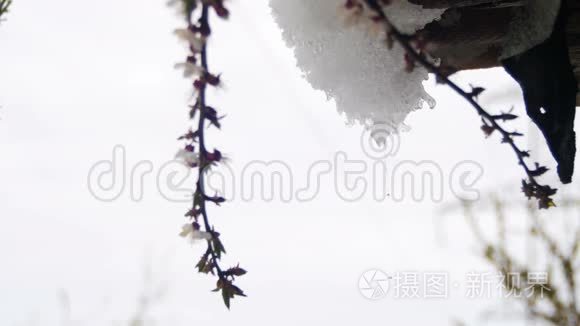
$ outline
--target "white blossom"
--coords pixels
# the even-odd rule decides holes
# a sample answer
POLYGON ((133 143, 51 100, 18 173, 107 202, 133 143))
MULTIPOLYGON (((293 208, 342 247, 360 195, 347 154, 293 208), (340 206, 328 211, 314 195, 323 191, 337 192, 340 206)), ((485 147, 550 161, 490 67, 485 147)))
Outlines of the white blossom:
POLYGON ((194 229, 192 224, 191 223, 183 224, 182 231, 178 234, 182 237, 187 238, 193 241, 200 240, 210 240, 213 238, 212 237, 211 233, 203 231, 196 230, 194 229))
POLYGON ((192 46, 195 51, 200 52, 202 49, 205 43, 205 38, 199 36, 194 33, 190 30, 190 29, 187 28, 183 29, 177 29, 173 32, 179 39, 187 42, 192 46))
POLYGON ((166 2, 167 6, 174 9, 176 14, 180 16, 180 18, 182 17, 185 11, 185 7, 182 0, 170 0, 166 2))
POLYGON ((187 149, 181 149, 176 153, 175 158, 176 160, 180 161, 189 166, 194 166, 198 164, 199 162, 199 153, 194 152, 186 150, 187 149))
POLYGON ((198 65, 195 64, 188 61, 184 62, 175 64, 174 68, 177 69, 183 69, 183 75, 186 79, 187 78, 194 76, 201 76, 204 72, 203 68, 198 65))

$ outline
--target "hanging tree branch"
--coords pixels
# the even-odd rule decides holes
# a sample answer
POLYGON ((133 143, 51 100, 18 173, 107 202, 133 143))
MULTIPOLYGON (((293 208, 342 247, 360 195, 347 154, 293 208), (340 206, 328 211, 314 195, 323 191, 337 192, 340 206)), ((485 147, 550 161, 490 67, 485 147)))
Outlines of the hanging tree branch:
POLYGON ((0 23, 2 20, 4 15, 8 12, 9 8, 12 3, 12 0, 0 0, 0 23))
POLYGON ((218 233, 209 221, 208 205, 212 204, 218 206, 226 200, 222 197, 208 195, 205 191, 205 178, 209 168, 218 164, 223 158, 221 152, 216 149, 212 152, 208 151, 207 147, 205 131, 207 127, 214 127, 219 129, 221 125, 216 109, 207 104, 207 89, 211 87, 218 87, 221 83, 220 76, 212 73, 209 67, 207 40, 211 37, 210 17, 211 11, 224 20, 228 18, 230 12, 223 6, 223 0, 182 0, 183 7, 188 25, 185 29, 176 30, 177 36, 188 42, 190 51, 186 61, 175 66, 184 68, 184 76, 189 77, 195 77, 193 84, 195 99, 195 103, 190 106, 190 117, 194 122, 195 128, 178 139, 186 141, 185 147, 178 152, 176 157, 182 160, 190 167, 197 170, 198 178, 196 184, 196 189, 193 195, 193 207, 184 215, 190 220, 183 228, 181 235, 192 240, 205 240, 207 244, 207 249, 196 266, 200 273, 211 274, 217 277, 217 283, 215 292, 221 291, 225 305, 229 308, 231 299, 235 296, 245 296, 244 292, 234 284, 235 278, 243 275, 247 272, 238 266, 227 269, 222 268, 220 261, 225 250, 218 233))
POLYGON ((346 0, 344 7, 355 15, 362 15, 366 10, 370 10, 372 23, 383 25, 386 35, 387 46, 391 48, 396 41, 405 51, 406 70, 412 71, 417 63, 436 76, 438 81, 446 85, 463 98, 473 107, 480 116, 483 124, 481 128, 488 137, 495 132, 501 134, 502 142, 508 144, 515 154, 519 164, 523 168, 528 180, 522 180, 522 190, 529 199, 533 198, 537 199, 540 208, 545 209, 555 206, 552 196, 556 194, 557 190, 547 185, 543 185, 538 182, 537 178, 546 173, 549 169, 536 163, 533 167, 525 160, 530 157, 529 152, 521 149, 515 142, 515 137, 523 136, 520 132, 507 130, 499 123, 517 119, 515 115, 508 113, 503 113, 499 115, 493 115, 487 111, 478 103, 477 98, 485 90, 480 87, 473 87, 469 92, 463 89, 447 77, 422 49, 425 41, 414 35, 405 35, 393 25, 384 11, 383 6, 389 5, 392 0, 346 0))

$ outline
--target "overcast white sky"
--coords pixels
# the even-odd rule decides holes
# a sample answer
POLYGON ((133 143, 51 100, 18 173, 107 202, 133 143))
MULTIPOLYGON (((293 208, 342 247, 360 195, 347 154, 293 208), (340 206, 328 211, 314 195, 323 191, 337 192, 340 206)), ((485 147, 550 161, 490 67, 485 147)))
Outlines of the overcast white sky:
MULTIPOLYGON (((160 325, 182 325, 194 323, 272 325, 332 324, 337 325, 446 325, 456 317, 478 324, 478 315, 493 302, 467 299, 459 287, 446 299, 396 299, 391 295, 377 302, 367 300, 358 292, 359 275, 373 267, 388 272, 446 272, 461 286, 468 271, 482 271, 488 268, 477 255, 460 215, 454 213, 442 219, 440 210, 457 202, 446 184, 443 203, 386 200, 378 203, 370 194, 351 204, 340 199, 327 178, 315 200, 306 203, 239 199, 209 213, 228 249, 226 263, 240 263, 250 272, 238 282, 250 297, 235 301, 231 312, 226 311, 219 295, 210 292, 215 280, 193 271, 202 247, 192 247, 177 236, 189 204, 167 201, 157 192, 155 176, 181 145, 174 140, 188 128, 186 101, 191 87, 172 66, 183 58, 185 51, 171 33, 182 24, 179 17, 160 0, 89 1, 57 0, 16 0, 7 21, 0 26, 0 147, 0 324, 5 325, 62 325, 59 298, 65 291, 70 299, 73 324, 108 325, 110 320, 130 318, 142 288, 145 263, 152 265, 155 281, 163 283, 168 292, 151 313, 160 325), (125 147, 128 170, 141 160, 153 163, 153 173, 145 176, 143 200, 132 200, 128 188, 114 202, 100 202, 88 191, 87 174, 96 161, 110 160, 115 145, 125 147), (438 241, 437 227, 446 231, 446 241, 438 241)), ((222 72, 226 87, 210 100, 227 115, 222 133, 210 133, 211 141, 229 156, 236 176, 252 160, 285 162, 292 170, 297 187, 305 185, 308 166, 319 160, 332 160, 337 152, 344 152, 349 159, 371 162, 360 147, 361 126, 348 127, 324 94, 311 88, 295 66, 291 50, 284 45, 265 0, 231 1, 232 20, 216 25, 211 47, 211 66, 222 72)), ((411 130, 401 136, 401 149, 388 165, 405 160, 436 162, 447 177, 456 163, 469 160, 479 163, 485 171, 477 186, 482 192, 495 191, 510 195, 517 192, 521 173, 511 152, 496 139, 485 140, 473 111, 452 93, 430 81, 425 84, 438 102, 437 109, 414 112, 408 119, 411 130)), ((517 87, 502 70, 462 73, 457 80, 489 88, 482 102, 498 112, 514 104, 518 113, 523 112, 517 87)), ((525 131, 528 127, 526 118, 514 125, 525 131)), ((542 159, 553 167, 548 155, 542 159)))

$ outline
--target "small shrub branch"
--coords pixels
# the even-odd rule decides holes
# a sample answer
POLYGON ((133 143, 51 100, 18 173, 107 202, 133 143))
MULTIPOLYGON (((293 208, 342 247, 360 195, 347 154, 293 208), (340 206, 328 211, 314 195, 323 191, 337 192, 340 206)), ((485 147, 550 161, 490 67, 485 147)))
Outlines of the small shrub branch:
POLYGON ((439 82, 446 85, 463 98, 474 108, 483 121, 482 129, 487 137, 496 132, 502 136, 502 143, 508 144, 515 154, 519 165, 523 168, 528 180, 522 180, 522 190, 529 199, 533 198, 537 199, 539 208, 546 209, 555 206, 552 196, 558 191, 548 185, 542 185, 537 178, 546 173, 549 169, 536 163, 533 167, 525 160, 530 157, 529 151, 522 150, 516 143, 515 138, 524 135, 518 132, 506 130, 499 122, 513 121, 518 117, 510 113, 505 113, 494 115, 485 110, 477 101, 478 97, 485 90, 480 87, 472 87, 472 91, 466 91, 448 78, 446 74, 423 52, 421 44, 424 44, 425 40, 419 40, 417 36, 404 34, 393 25, 382 7, 389 4, 390 0, 353 0, 347 0, 345 5, 346 9, 360 15, 367 9, 372 13, 371 19, 373 24, 383 24, 386 33, 387 45, 390 49, 395 41, 400 44, 406 53, 405 58, 407 71, 411 71, 417 63, 436 76, 439 82))

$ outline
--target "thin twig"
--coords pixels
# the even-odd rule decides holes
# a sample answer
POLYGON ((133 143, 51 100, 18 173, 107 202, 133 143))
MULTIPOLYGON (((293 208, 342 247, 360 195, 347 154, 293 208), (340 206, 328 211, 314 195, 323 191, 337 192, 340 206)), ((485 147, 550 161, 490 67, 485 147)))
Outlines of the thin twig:
MULTIPOLYGON (((206 202, 205 185, 204 181, 205 171, 209 166, 208 162, 205 161, 208 153, 205 144, 206 100, 206 87, 199 88, 199 96, 198 94, 199 104, 198 135, 200 158, 198 170, 198 176, 197 187, 199 194, 203 198, 199 203, 200 209, 200 213, 203 218, 204 226, 206 232, 211 232, 213 231, 209 222, 206 206, 206 202)), ((217 257, 216 252, 211 240, 207 240, 208 245, 212 258, 214 261, 218 276, 221 280, 224 277, 221 268, 217 262, 219 258, 217 257)), ((209 71, 208 66, 208 49, 207 44, 205 41, 200 54, 201 58, 201 65, 204 71, 209 71)), ((202 4, 202 14, 199 20, 200 25, 209 26, 209 8, 207 4, 202 4)))
POLYGON ((219 119, 215 109, 207 104, 207 88, 211 86, 218 86, 221 78, 211 73, 208 62, 209 54, 206 40, 211 36, 210 19, 210 11, 214 11, 220 18, 226 18, 230 14, 223 4, 223 0, 183 0, 187 18, 188 28, 180 31, 190 43, 191 54, 187 58, 185 65, 193 71, 196 71, 199 75, 193 84, 196 96, 196 103, 191 107, 190 118, 194 119, 197 115, 197 129, 179 137, 188 141, 184 155, 188 164, 193 168, 197 168, 198 175, 191 210, 185 215, 192 219, 190 230, 199 237, 205 238, 207 243, 207 249, 196 266, 201 273, 210 273, 217 276, 216 292, 221 291, 225 305, 229 308, 231 299, 235 296, 245 296, 244 292, 234 284, 235 278, 243 275, 247 272, 238 266, 227 269, 223 269, 220 265, 221 256, 225 249, 220 239, 220 235, 210 223, 207 207, 208 202, 218 205, 226 200, 221 197, 212 197, 205 193, 205 181, 206 173, 211 166, 220 162, 223 157, 219 151, 209 152, 207 148, 205 131, 207 126, 212 125, 220 129, 219 119), (194 24, 193 15, 198 13, 199 17, 194 24), (203 225, 203 231, 200 231, 199 218, 203 225), (194 144, 199 149, 196 153, 194 144), (201 7, 201 13, 197 12, 201 7))

